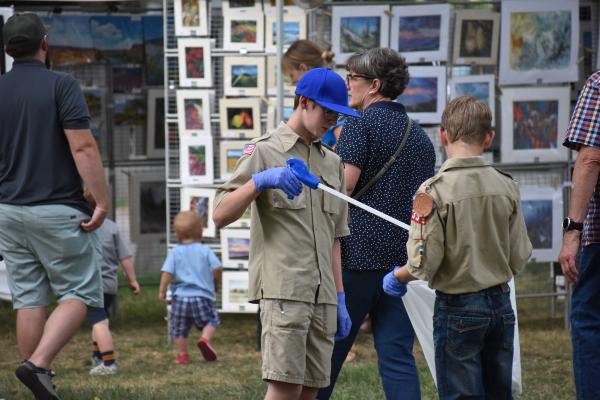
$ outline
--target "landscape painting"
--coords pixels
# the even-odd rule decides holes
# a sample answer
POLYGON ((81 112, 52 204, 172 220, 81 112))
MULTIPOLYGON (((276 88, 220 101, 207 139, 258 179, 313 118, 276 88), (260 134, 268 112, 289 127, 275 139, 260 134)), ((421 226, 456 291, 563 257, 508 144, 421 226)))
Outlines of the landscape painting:
POLYGON ((140 95, 116 95, 114 98, 114 115, 115 125, 120 126, 128 125, 139 126, 145 126, 146 106, 146 99, 140 95))
POLYGON ((495 126, 495 76, 491 74, 486 75, 477 75, 461 76, 452 78, 450 82, 451 99, 461 96, 472 96, 478 101, 488 105, 492 114, 492 125, 495 126))
POLYGON ((526 200, 521 202, 521 205, 525 222, 527 229, 528 235, 534 249, 551 249, 553 241, 553 228, 552 199, 546 200, 526 200))
POLYGON ((257 39, 257 20, 231 20, 231 43, 256 43, 257 39))
POLYGON ((380 47, 380 17, 376 16, 370 17, 349 17, 341 18, 341 50, 345 53, 353 53, 366 48, 373 48, 380 47))
POLYGON ((125 64, 129 63, 138 64, 143 64, 143 30, 141 20, 135 20, 127 16, 95 16, 90 18, 90 23, 94 45, 102 59, 105 59, 114 64, 125 64))
POLYGON ((232 75, 231 86, 235 88, 256 88, 258 85, 258 65, 232 65, 231 69, 232 75))
POLYGON ((51 48, 49 52, 50 62, 53 67, 57 67, 69 65, 89 64, 96 61, 96 51, 90 25, 90 18, 86 16, 64 15, 57 15, 53 16, 44 16, 42 19, 47 28, 49 45, 51 48))
POLYGON ((437 90, 438 83, 436 77, 411 77, 408 85, 401 96, 397 100, 406 107, 406 113, 423 112, 435 112, 437 108, 437 99, 438 95, 437 90))
POLYGON ((239 268, 240 267, 247 268, 249 259, 250 247, 250 229, 223 229, 220 233, 221 238, 222 260, 223 267, 239 268))
POLYGON ((221 308, 223 311, 241 313, 256 313, 258 310, 258 304, 249 303, 249 277, 247 271, 224 271, 222 275, 222 301, 221 308))
POLYGON ((558 125, 558 100, 541 100, 539 101, 513 101, 513 147, 516 150, 531 149, 551 149, 557 147, 558 125))
MULTIPOLYGON (((301 32, 300 31, 300 21, 284 21, 283 28, 283 46, 288 46, 295 42, 296 40, 300 39, 301 32)), ((272 21, 271 28, 273 33, 272 38, 272 45, 276 47, 277 41, 277 25, 276 21, 272 21)))
POLYGON ((391 28, 392 36, 391 40, 393 48, 401 53, 409 63, 442 60, 446 61, 448 48, 448 32, 450 8, 448 4, 434 4, 430 5, 395 6, 391 8, 392 19, 391 28))
POLYGON ((234 261, 237 260, 249 260, 250 244, 250 238, 229 237, 227 241, 227 250, 229 255, 229 259, 234 261))
POLYGON ((164 61, 163 28, 163 16, 143 16, 142 20, 144 39, 144 54, 145 64, 146 84, 150 86, 164 85, 164 61))
POLYGON ((400 52, 425 51, 439 50, 440 44, 440 35, 441 15, 425 15, 423 16, 418 16, 400 17, 399 24, 400 29, 399 34, 399 41, 398 48, 400 52))
POLYGON ((245 145, 248 143, 244 141, 229 141, 225 140, 220 142, 220 178, 224 180, 229 179, 234 171, 237 162, 242 155, 245 145))

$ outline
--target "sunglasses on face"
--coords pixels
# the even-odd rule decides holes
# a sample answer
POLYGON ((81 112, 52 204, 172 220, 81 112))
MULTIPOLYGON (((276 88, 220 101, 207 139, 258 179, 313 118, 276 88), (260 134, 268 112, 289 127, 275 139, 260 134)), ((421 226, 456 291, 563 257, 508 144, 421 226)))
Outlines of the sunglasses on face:
POLYGON ((374 77, 362 74, 358 74, 348 73, 346 76, 346 83, 349 85, 351 81, 358 79, 372 80, 377 78, 374 77))
POLYGON ((335 111, 319 106, 323 111, 325 115, 326 119, 330 121, 333 120, 337 121, 339 116, 339 112, 335 111))

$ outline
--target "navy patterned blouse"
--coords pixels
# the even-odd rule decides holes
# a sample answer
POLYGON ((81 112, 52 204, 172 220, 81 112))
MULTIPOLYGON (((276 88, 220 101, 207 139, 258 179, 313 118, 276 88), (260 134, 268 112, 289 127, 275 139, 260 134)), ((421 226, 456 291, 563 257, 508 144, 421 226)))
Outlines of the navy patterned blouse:
MULTIPOLYGON (((335 150, 345 163, 354 165, 362 171, 353 193, 356 193, 369 182, 395 152, 400 144, 408 123, 408 117, 402 104, 390 101, 384 101, 370 105, 363 113, 363 119, 347 117, 335 150)), ((434 174, 435 162, 435 154, 433 145, 423 129, 414 120, 409 137, 397 160, 392 166, 362 197, 360 201, 410 225, 413 196, 420 185, 434 174)), ((407 258, 406 251, 407 231, 357 207, 351 206, 349 210, 349 224, 352 235, 341 238, 342 268, 349 270, 387 270, 396 265, 405 265, 407 258)))

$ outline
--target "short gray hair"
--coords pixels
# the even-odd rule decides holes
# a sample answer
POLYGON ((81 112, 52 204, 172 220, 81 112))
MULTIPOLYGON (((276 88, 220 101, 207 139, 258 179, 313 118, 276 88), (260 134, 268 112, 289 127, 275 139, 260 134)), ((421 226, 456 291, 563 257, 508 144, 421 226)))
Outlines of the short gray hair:
POLYGON ((358 51, 348 59, 346 70, 379 79, 381 83, 380 93, 385 96, 394 99, 403 93, 408 83, 409 79, 408 67, 404 58, 395 50, 388 48, 375 48, 358 51))

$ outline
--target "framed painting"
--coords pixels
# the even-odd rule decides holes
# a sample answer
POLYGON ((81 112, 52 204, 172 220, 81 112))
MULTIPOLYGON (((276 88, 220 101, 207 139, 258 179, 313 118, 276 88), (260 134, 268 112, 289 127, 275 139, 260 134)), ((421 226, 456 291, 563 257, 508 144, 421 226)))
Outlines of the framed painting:
POLYGON ((221 136, 225 138, 238 138, 242 139, 258 137, 262 134, 260 112, 260 98, 221 98, 219 102, 220 114, 220 118, 221 136))
POLYGON ((177 99, 177 108, 179 132, 180 136, 211 135, 211 125, 210 121, 211 107, 211 91, 207 90, 178 90, 176 95, 177 99))
POLYGON ((262 0, 222 0, 222 9, 224 15, 230 12, 262 12, 262 0))
POLYGON ((244 148, 247 143, 246 141, 229 141, 225 140, 220 142, 220 179, 225 180, 229 179, 231 177, 237 163, 237 162, 242 155, 244 148))
POLYGON ((408 63, 438 61, 446 61, 448 52, 449 19, 450 9, 449 4, 436 4, 434 5, 396 6, 392 7, 391 36, 391 47, 399 51, 408 63))
POLYGON ((215 237, 216 233, 216 228, 212 216, 212 211, 214 207, 214 202, 216 190, 214 189, 182 187, 180 199, 181 203, 180 207, 181 211, 193 211, 198 213, 202 222, 203 232, 203 237, 215 237))
POLYGON ((3 74, 11 70, 12 66, 13 60, 4 50, 4 43, 2 30, 5 22, 13 15, 13 7, 0 7, 0 49, 2 49, 0 56, 0 74, 3 74))
POLYGON ((488 75, 478 75, 454 77, 450 79, 450 99, 451 99, 461 96, 472 96, 479 102, 487 104, 490 108, 492 115, 492 126, 495 126, 495 77, 492 73, 488 75))
POLYGON ((210 136, 186 136, 180 138, 180 177, 183 185, 204 184, 212 184, 214 179, 213 168, 213 138, 210 136))
POLYGON ((578 69, 577 62, 579 43, 579 2, 575 0, 545 0, 541 8, 539 2, 534 0, 508 1, 502 1, 500 57, 499 76, 499 84, 548 83, 577 81, 578 69))
MULTIPOLYGON (((277 73, 281 72, 276 56, 267 56, 267 67, 266 71, 267 89, 267 94, 270 96, 277 96, 277 73)), ((296 86, 288 79, 284 75, 284 96, 294 96, 296 86)))
POLYGON ((528 235, 533 247, 531 258, 537 262, 552 262, 557 261, 562 243, 562 227, 563 211, 562 188, 525 186, 520 187, 521 199, 521 207, 527 230, 528 235))
POLYGON ((130 218, 131 240, 136 243, 159 241, 166 239, 167 219, 166 196, 166 182, 164 170, 160 170, 149 172, 135 172, 130 175, 130 191, 129 208, 130 218))
POLYGON ((336 62, 340 64, 345 64, 348 57, 360 50, 364 49, 382 47, 389 47, 389 6, 366 5, 368 6, 332 6, 332 50, 336 56, 336 62))
POLYGON ((222 229, 220 231, 222 258, 222 265, 226 268, 230 268, 247 269, 248 267, 250 248, 250 229, 222 229))
POLYGON ((264 14, 260 12, 237 13, 231 12, 223 15, 223 45, 225 49, 256 51, 262 51, 264 48, 264 14))
POLYGON ((142 20, 144 39, 144 47, 145 69, 146 85, 151 86, 164 86, 164 49, 163 26, 163 17, 159 15, 142 16, 142 20))
POLYGON ((81 15, 51 15, 42 18, 47 28, 49 45, 52 51, 49 52, 50 62, 53 68, 69 65, 76 65, 89 64, 96 61, 96 51, 90 23, 90 17, 81 15))
MULTIPOLYGON (((299 9, 297 13, 292 13, 288 12, 284 14, 283 33, 283 45, 285 49, 296 41, 300 39, 306 39, 306 16, 303 9, 299 9)), ((273 53, 277 51, 277 29, 276 14, 266 14, 266 23, 265 42, 266 40, 265 50, 273 53)))
POLYGON ((426 123, 439 124, 441 120, 441 116, 446 103, 446 67, 429 67, 409 66, 410 79, 408 84, 403 93, 395 100, 403 104, 409 116, 420 123, 426 123))
POLYGON ((207 36, 209 33, 208 21, 209 21, 208 15, 207 0, 174 0, 174 14, 175 32, 176 36, 207 36))
POLYGON ((224 57, 224 94, 227 96, 231 95, 246 96, 264 96, 265 92, 265 61, 264 57, 224 57))
POLYGON ((556 87, 503 88, 502 92, 501 101, 502 116, 501 155, 502 162, 511 163, 526 163, 567 160, 568 150, 561 145, 562 137, 568 126, 570 106, 570 92, 568 86, 556 87))
POLYGON ((496 65, 497 61, 499 37, 500 19, 500 14, 492 11, 472 10, 462 10, 456 13, 453 52, 453 56, 454 64, 465 64, 496 65))
POLYGON ((89 18, 94 46, 100 58, 107 60, 112 64, 142 64, 144 60, 143 29, 141 18, 136 19, 129 16, 94 16, 89 18))
POLYGON ((213 84, 212 80, 211 55, 211 48, 210 39, 183 38, 178 40, 179 81, 181 87, 209 87, 213 84))
POLYGON ((164 89, 153 88, 148 90, 147 95, 147 128, 146 151, 147 158, 165 158, 165 106, 164 89))
POLYGON ((248 303, 248 297, 249 277, 247 271, 224 271, 222 274, 222 296, 221 311, 224 312, 251 313, 256 313, 258 310, 258 304, 248 303))
POLYGON ((113 96, 114 104, 114 122, 116 126, 138 126, 145 127, 146 107, 146 100, 143 95, 118 94, 113 96))

